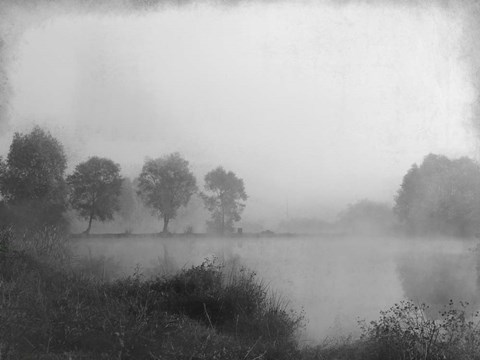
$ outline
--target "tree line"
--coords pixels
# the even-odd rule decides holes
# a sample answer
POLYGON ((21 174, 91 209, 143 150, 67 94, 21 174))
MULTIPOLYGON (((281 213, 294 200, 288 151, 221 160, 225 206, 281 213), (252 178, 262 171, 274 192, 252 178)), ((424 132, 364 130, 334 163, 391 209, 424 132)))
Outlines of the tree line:
POLYGON ((440 235, 445 236, 465 237, 480 236, 480 167, 478 163, 467 157, 452 159, 442 155, 428 154, 420 164, 413 164, 403 178, 400 186, 395 196, 393 206, 368 200, 362 200, 349 206, 339 214, 337 225, 344 230, 354 233, 382 234, 389 233, 400 233, 416 236, 440 235))
MULTIPOLYGON (((62 144, 47 131, 36 126, 29 134, 15 133, 6 159, 0 158, 0 222, 31 225, 60 224, 67 226, 64 214, 68 209, 74 209, 88 224, 85 233, 90 233, 92 222, 112 220, 115 213, 120 210, 119 197, 126 180, 121 175, 121 167, 110 159, 94 156, 76 166, 73 172, 66 177, 67 158, 62 144)), ((394 199, 393 207, 363 199, 341 212, 333 229, 345 229, 351 232, 377 233, 402 232, 413 235, 439 234, 466 237, 480 234, 480 167, 478 163, 467 157, 452 160, 442 155, 428 154, 420 165, 413 164, 405 175, 394 199)), ((168 232, 169 222, 176 217, 180 208, 188 204, 193 194, 198 194, 211 215, 208 228, 221 234, 232 232, 235 222, 239 221, 247 199, 243 180, 220 166, 205 174, 203 191, 199 191, 196 179, 187 161, 178 152, 153 159, 147 159, 135 183, 135 193, 152 213, 163 221, 163 232, 168 232)), ((322 224, 322 228, 332 228, 331 224, 322 224)), ((288 231, 294 230, 291 226, 287 226, 288 231)))
MULTIPOLYGON (((67 160, 63 145, 47 131, 37 126, 28 134, 15 133, 6 159, 0 158, 0 220, 4 223, 30 225, 62 225, 67 226, 64 214, 70 207, 89 223, 85 233, 89 235, 93 221, 105 221, 113 219, 115 212, 120 211, 119 200, 123 181, 120 165, 110 159, 94 156, 76 166, 72 174, 66 176, 67 160)), ((187 205, 193 194, 199 194, 211 215, 210 228, 221 234, 231 232, 235 223, 240 220, 247 196, 243 180, 234 173, 219 166, 205 175, 204 191, 199 191, 196 179, 189 166, 189 162, 177 152, 154 159, 147 159, 136 182, 137 186, 136 192, 146 206, 163 221, 163 232, 167 233, 169 221, 175 218, 179 209, 187 205)))
POLYGON ((424 159, 420 166, 413 164, 405 176, 395 198, 395 204, 393 210, 403 227, 408 233, 418 235, 433 234, 437 233, 447 235, 466 237, 478 234, 480 230, 480 167, 478 163, 467 157, 452 160, 442 155, 429 154, 424 159))

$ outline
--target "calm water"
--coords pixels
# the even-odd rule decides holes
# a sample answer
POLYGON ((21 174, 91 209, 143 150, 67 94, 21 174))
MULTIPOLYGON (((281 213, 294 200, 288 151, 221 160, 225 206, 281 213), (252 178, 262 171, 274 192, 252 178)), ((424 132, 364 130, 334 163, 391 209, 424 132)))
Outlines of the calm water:
POLYGON ((121 239, 90 239, 74 240, 74 252, 79 256, 95 257, 103 256, 107 267, 115 266, 115 271, 121 275, 132 274, 138 265, 146 273, 152 270, 171 271, 199 264, 206 258, 213 256, 245 266, 257 272, 258 276, 268 283, 273 291, 290 300, 291 307, 304 310, 307 320, 305 340, 317 342, 328 336, 357 334, 357 319, 376 319, 380 310, 386 309, 405 298, 440 306, 451 299, 468 301, 474 306, 479 305, 477 265, 475 243, 456 239, 422 239, 295 237, 291 238, 193 239, 129 238, 121 239))

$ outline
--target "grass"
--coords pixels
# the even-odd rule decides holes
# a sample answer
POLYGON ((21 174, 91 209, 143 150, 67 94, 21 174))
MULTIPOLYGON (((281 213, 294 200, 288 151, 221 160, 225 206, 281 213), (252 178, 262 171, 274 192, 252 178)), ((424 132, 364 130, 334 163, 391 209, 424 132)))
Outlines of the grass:
POLYGON ((332 339, 314 347, 299 347, 297 336, 304 323, 303 314, 290 311, 286 302, 281 298, 273 296, 265 284, 258 279, 255 273, 245 269, 233 270, 214 259, 172 275, 146 278, 140 274, 114 281, 105 274, 105 259, 88 258, 73 266, 66 242, 56 230, 46 228, 39 231, 17 234, 11 229, 0 230, 0 359, 214 359, 271 360, 276 359, 409 360, 480 359, 480 333, 477 313, 468 314, 466 304, 449 303, 435 320, 428 317, 427 305, 417 305, 409 301, 402 302, 380 313, 378 320, 359 323, 363 335, 358 339, 342 338, 332 339))

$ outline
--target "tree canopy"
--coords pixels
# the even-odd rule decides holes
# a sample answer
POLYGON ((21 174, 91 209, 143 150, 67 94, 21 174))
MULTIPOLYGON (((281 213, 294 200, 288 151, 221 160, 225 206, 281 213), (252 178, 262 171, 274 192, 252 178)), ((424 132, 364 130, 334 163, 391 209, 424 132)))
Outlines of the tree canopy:
POLYGON ((451 160, 444 156, 429 154, 424 160, 421 166, 413 165, 404 177, 396 197, 394 211, 409 232, 414 234, 441 233, 446 235, 469 236, 478 231, 478 219, 480 215, 480 168, 478 164, 467 157, 451 160))
POLYGON ((48 132, 36 126, 29 134, 15 133, 6 160, 0 162, 0 191, 7 204, 13 209, 18 209, 17 214, 21 214, 31 221, 36 220, 49 223, 59 221, 66 206, 66 189, 64 177, 67 161, 62 144, 48 132))
POLYGON ((85 232, 88 234, 91 229, 92 220, 97 220, 104 221, 113 219, 113 213, 119 209, 118 198, 120 194, 123 179, 120 175, 120 166, 108 158, 91 157, 87 161, 83 162, 76 166, 74 173, 67 177, 67 181, 71 189, 70 201, 73 208, 77 210, 82 217, 88 220, 88 227, 85 232))
POLYGON ((189 168, 189 163, 178 153, 174 153, 157 159, 148 159, 143 166, 138 182, 138 192, 145 204, 163 219, 163 233, 168 232, 168 225, 170 220, 175 218, 180 207, 187 205, 191 197, 197 190, 196 181, 195 177, 189 168))
POLYGON ((218 167, 205 175, 205 189, 207 193, 202 193, 202 197, 204 201, 205 206, 211 213, 212 220, 208 225, 222 235, 227 231, 233 231, 233 224, 241 219, 241 214, 245 206, 243 202, 247 200, 247 194, 246 194, 243 180, 239 178, 231 171, 227 171, 222 167, 218 167))

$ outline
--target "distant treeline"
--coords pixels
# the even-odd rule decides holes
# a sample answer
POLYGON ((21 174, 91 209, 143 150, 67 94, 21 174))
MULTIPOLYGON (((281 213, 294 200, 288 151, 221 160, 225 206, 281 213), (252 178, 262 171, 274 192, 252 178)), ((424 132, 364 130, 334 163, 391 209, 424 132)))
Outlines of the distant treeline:
MULTIPOLYGON (((90 232, 94 221, 104 222, 113 220, 115 214, 123 220, 124 232, 134 232, 135 218, 154 215, 163 222, 163 233, 168 233, 170 221, 175 219, 193 201, 193 208, 196 212, 206 209, 211 216, 206 225, 207 231, 222 234, 233 232, 235 223, 239 221, 247 199, 243 180, 220 166, 205 174, 203 191, 199 191, 196 179, 189 166, 189 162, 178 153, 169 154, 153 159, 146 159, 140 174, 133 181, 121 176, 120 165, 109 159, 94 156, 77 165, 71 174, 66 175, 67 158, 62 144, 47 131, 36 126, 29 134, 15 133, 6 158, 0 158, 0 220, 3 225, 12 224, 17 226, 53 224, 67 229, 72 221, 71 213, 86 222, 86 235, 90 232)), ((480 166, 474 161, 466 157, 453 160, 441 155, 427 155, 420 166, 414 163, 405 176, 393 202, 394 206, 365 199, 350 205, 338 215, 336 221, 330 222, 317 219, 291 219, 281 222, 277 230, 284 233, 349 233, 371 235, 398 234, 419 235, 440 235, 470 237, 480 232, 480 166)), ((194 233, 194 227, 189 225, 182 230, 186 233, 194 233)))
POLYGON ((365 199, 350 205, 338 215, 336 221, 330 222, 314 219, 293 219, 280 223, 281 231, 315 233, 349 233, 369 235, 402 234, 417 236, 435 235, 465 237, 471 237, 480 233, 480 168, 478 163, 469 158, 465 157, 453 160, 441 155, 428 154, 424 159, 420 166, 413 164, 403 179, 402 183, 394 199, 394 205, 372 201, 365 199))
MULTIPOLYGON (((63 145, 47 131, 36 126, 29 134, 15 133, 6 159, 0 158, 0 217, 1 225, 14 225, 18 227, 53 225, 68 229, 69 224, 67 212, 73 211, 88 223, 85 233, 89 235, 93 221, 112 221, 117 212, 126 220, 133 215, 135 203, 137 196, 148 210, 163 221, 163 232, 168 233, 169 222, 177 216, 179 209, 186 206, 195 193, 202 201, 205 207, 211 213, 211 219, 207 224, 210 231, 222 234, 233 231, 234 223, 240 220, 247 198, 243 181, 234 174, 220 166, 206 174, 204 180, 204 191, 198 191, 196 178, 189 168, 189 163, 178 153, 169 154, 155 159, 147 159, 138 177, 133 182, 121 176, 120 165, 110 159, 94 156, 77 165, 72 174, 66 175, 67 161, 63 145)), ((192 232, 193 228, 187 228, 184 232, 192 232)))

